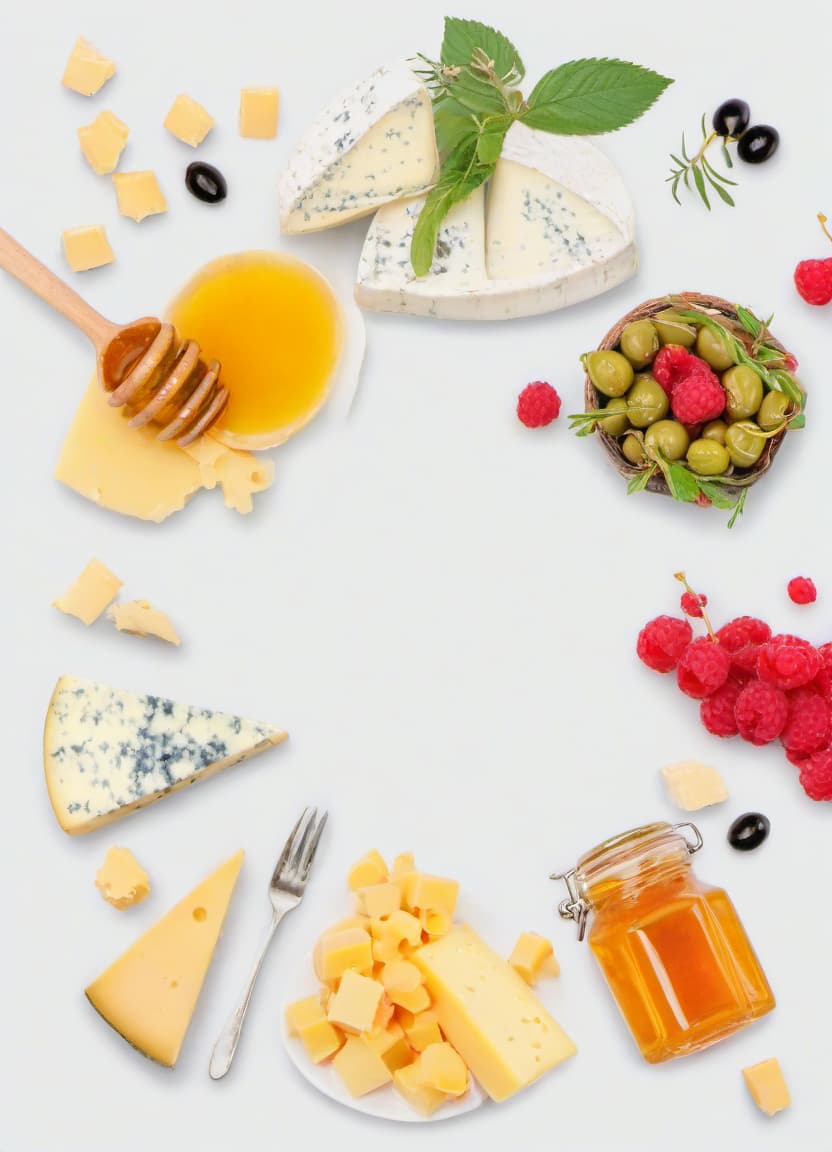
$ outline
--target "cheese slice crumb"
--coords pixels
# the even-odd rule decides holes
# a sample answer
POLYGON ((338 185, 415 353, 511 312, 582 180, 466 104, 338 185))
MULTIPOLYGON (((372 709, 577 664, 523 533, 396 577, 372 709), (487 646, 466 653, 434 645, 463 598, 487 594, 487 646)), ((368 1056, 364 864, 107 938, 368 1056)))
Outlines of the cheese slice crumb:
POLYGON ((66 65, 62 80, 63 85, 85 96, 95 95, 105 83, 115 74, 116 68, 114 63, 97 51, 93 45, 82 37, 78 37, 66 65))
POLYGON ((154 608, 145 600, 134 600, 112 605, 107 612, 108 617, 115 625, 118 631, 125 632, 142 637, 154 636, 178 647, 182 642, 167 614, 154 608))
POLYGON ((120 213, 139 222, 151 215, 165 213, 167 209, 167 203, 159 185, 155 173, 149 170, 143 170, 126 173, 114 174, 112 178, 115 186, 120 213))
POLYGON ((239 124, 240 135, 245 138, 270 139, 276 137, 279 106, 279 92, 277 88, 243 88, 241 92, 240 101, 239 124))
POLYGON ((78 128, 77 132, 82 152, 93 171, 97 174, 108 174, 114 172, 129 137, 129 127, 111 111, 105 109, 91 123, 78 128))
POLYGON ((670 801, 684 811, 696 811, 705 807, 721 803, 728 799, 729 794, 725 782, 716 768, 707 766, 696 760, 693 759, 666 766, 660 770, 670 801))
POLYGON ((115 257, 103 225, 90 225, 64 230, 62 238, 66 260, 73 271, 81 272, 104 266, 113 262, 115 257))
POLYGON ((96 876, 95 882, 104 900, 121 911, 146 899, 150 892, 150 882, 147 874, 127 848, 113 847, 108 850, 104 863, 96 876))
POLYGON ((772 1116, 791 1105, 791 1099, 788 1087, 777 1059, 772 1058, 743 1069, 743 1076, 746 1084, 757 1107, 767 1115, 772 1116))
POLYGON ((187 94, 180 94, 175 99, 163 123, 165 128, 184 143, 194 148, 200 145, 214 126, 215 121, 203 106, 187 94))
POLYGON ((115 598, 123 582, 97 559, 93 559, 86 566, 80 575, 64 594, 53 602, 53 606, 66 614, 74 616, 88 626, 98 619, 115 598))

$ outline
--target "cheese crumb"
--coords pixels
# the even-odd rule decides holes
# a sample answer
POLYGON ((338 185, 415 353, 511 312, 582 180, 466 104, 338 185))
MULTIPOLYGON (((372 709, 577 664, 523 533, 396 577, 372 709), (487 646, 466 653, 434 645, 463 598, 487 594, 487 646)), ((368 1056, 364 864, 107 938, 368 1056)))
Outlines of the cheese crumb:
POLYGON ((704 807, 721 803, 728 799, 729 793, 722 777, 716 768, 709 767, 694 759, 662 767, 661 773, 670 801, 684 811, 696 811, 704 807))
POLYGON ((76 617, 88 626, 98 619, 115 598, 123 582, 101 562, 93 558, 86 566, 77 579, 64 594, 53 602, 53 606, 62 612, 76 617))
POLYGON ((118 174, 114 174, 112 178, 115 186, 120 213, 140 222, 150 215, 167 212, 167 204, 154 172, 147 170, 118 174))
POLYGON ((150 892, 149 878, 130 851, 125 848, 115 847, 108 850, 104 863, 96 876, 95 883, 104 899, 119 910, 123 910, 145 900, 150 892))
POLYGON ((119 632, 125 632, 142 637, 154 636, 176 646, 180 646, 181 640, 168 616, 160 610, 154 608, 145 600, 136 600, 112 605, 107 614, 119 632))
POLYGON ((64 230, 62 237, 65 257, 71 269, 75 272, 81 272, 104 266, 113 262, 115 257, 103 225, 88 225, 64 230))
POLYGON ((165 128, 180 140, 194 148, 200 145, 214 126, 215 122, 205 108, 187 94, 180 94, 175 99, 163 123, 165 128))
POLYGON ((129 136, 129 127, 111 111, 105 109, 91 123, 78 128, 77 132, 82 152, 93 171, 97 174, 108 174, 113 172, 117 166, 129 136))
POLYGON ((772 1058, 743 1069, 743 1077, 757 1107, 767 1115, 772 1116, 791 1105, 791 1100, 789 1090, 777 1059, 772 1058))
POLYGON ((66 65, 62 80, 63 85, 85 96, 95 95, 107 81, 115 74, 116 68, 113 62, 99 53, 91 43, 80 36, 74 46, 66 65))
POLYGON ((279 105, 279 93, 277 88, 243 88, 241 92, 240 101, 239 124, 240 135, 245 138, 270 139, 277 135, 277 128, 279 105))

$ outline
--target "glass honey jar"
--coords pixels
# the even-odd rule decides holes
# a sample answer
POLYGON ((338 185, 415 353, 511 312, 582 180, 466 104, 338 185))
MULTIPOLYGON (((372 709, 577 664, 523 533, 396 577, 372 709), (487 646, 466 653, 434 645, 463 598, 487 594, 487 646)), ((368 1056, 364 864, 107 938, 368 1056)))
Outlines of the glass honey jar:
POLYGON ((575 868, 552 878, 564 880, 570 896, 559 905, 560 916, 577 921, 581 940, 592 912, 588 941, 644 1059, 653 1064, 701 1050, 773 1010, 776 1001, 735 909, 725 891, 702 883, 693 872, 690 858, 703 844, 696 825, 656 823, 628 831, 595 847, 580 858, 575 868))

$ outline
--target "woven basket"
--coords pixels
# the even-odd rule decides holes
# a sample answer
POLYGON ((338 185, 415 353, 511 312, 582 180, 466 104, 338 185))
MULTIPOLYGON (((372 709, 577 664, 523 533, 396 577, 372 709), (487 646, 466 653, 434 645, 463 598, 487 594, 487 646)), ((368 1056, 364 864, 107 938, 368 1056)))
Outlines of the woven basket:
MULTIPOLYGON (((734 305, 721 298, 692 292, 646 301, 632 310, 618 321, 600 343, 599 350, 612 350, 618 345, 623 329, 631 322, 647 318, 677 305, 677 301, 699 310, 712 310, 719 314, 719 320, 751 349, 752 339, 739 322, 734 305)), ((729 479, 720 483, 727 493, 736 494, 755 483, 769 468, 786 434, 784 430, 766 441, 763 452, 754 466, 739 473, 736 485, 729 479)), ((622 476, 629 480, 641 471, 623 456, 618 440, 605 432, 599 423, 595 429, 604 450, 622 476)), ((607 398, 598 393, 587 372, 585 376, 585 406, 587 412, 600 409, 607 398)), ((646 490, 669 496, 670 492, 661 471, 657 470, 647 484, 646 490)), ((786 349, 774 338, 769 335, 766 342, 786 353, 786 349)))

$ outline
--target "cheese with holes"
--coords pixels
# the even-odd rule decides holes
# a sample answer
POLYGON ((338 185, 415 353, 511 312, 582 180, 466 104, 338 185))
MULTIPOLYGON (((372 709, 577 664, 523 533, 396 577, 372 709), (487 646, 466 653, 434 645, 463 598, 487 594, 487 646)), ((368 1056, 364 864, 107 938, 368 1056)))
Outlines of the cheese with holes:
POLYGON ((116 68, 114 63, 103 55, 86 39, 79 37, 74 46, 66 65, 62 80, 63 85, 85 96, 95 95, 107 81, 115 74, 116 68))
POLYGON ((279 107, 279 92, 277 88, 269 87, 245 88, 240 91, 239 128, 241 137, 256 139, 273 139, 277 134, 279 107))
POLYGON ((414 953, 412 960, 421 970, 432 1001, 432 1008, 444 1036, 458 1052, 478 1082, 495 1101, 505 1100, 575 1053, 574 1045, 521 977, 467 926, 456 927, 438 941, 429 943, 414 953))
POLYGON ((75 582, 57 599, 53 602, 53 606, 65 614, 74 616, 88 626, 97 620, 116 597, 123 582, 101 562, 93 558, 85 567, 75 582))
POLYGON ((110 174, 116 169, 129 136, 129 127, 111 111, 104 110, 91 123, 78 128, 77 132, 82 153, 95 174, 110 174))
POLYGON ((721 803, 727 800, 729 795, 725 781, 717 769, 692 759, 663 767, 661 773, 670 801, 684 811, 697 811, 705 807, 721 803))
POLYGON ((372 222, 361 256, 355 292, 358 303, 368 309, 450 319, 496 320, 545 313, 599 295, 632 276, 637 268, 633 211, 628 192, 614 166, 589 140, 572 136, 554 136, 516 124, 509 130, 491 182, 450 211, 440 230, 434 261, 428 276, 416 278, 410 262, 410 244, 424 198, 381 208, 372 222))
POLYGON ((790 1106, 791 1099, 788 1087, 778 1060, 772 1058, 743 1069, 743 1076, 752 1098, 759 1109, 770 1117, 790 1106))
POLYGON ((87 225, 64 230, 62 240, 65 257, 71 269, 76 272, 88 271, 114 262, 115 256, 103 225, 87 225))
POLYGON ((164 127, 182 142, 195 148, 200 145, 214 126, 215 121, 203 106, 184 92, 176 97, 163 122, 164 127))
POLYGON ((245 514, 251 511, 253 495, 269 487, 274 477, 274 463, 246 452, 230 449, 207 435, 184 449, 157 439, 157 430, 151 427, 131 428, 120 410, 109 405, 97 378, 93 378, 84 394, 62 448, 55 473, 57 479, 87 499, 109 510, 144 520, 160 522, 181 509, 195 492, 221 486, 226 506, 245 514))
POLYGON ((159 185, 155 173, 149 170, 121 173, 114 173, 112 177, 116 192, 119 212, 139 223, 150 215, 165 213, 167 209, 167 203, 159 185))
POLYGON ((192 1017, 225 920, 243 859, 243 852, 239 851, 214 872, 142 936, 85 990, 90 1003, 113 1028, 144 1055, 168 1067, 175 1066, 192 1017))
POLYGON ((48 707, 44 733, 44 766, 49 797, 60 826, 69 834, 84 834, 282 742, 288 734, 273 726, 155 696, 134 693, 66 675, 58 681, 48 707))
POLYGON ((148 875, 135 858, 128 848, 114 847, 108 850, 104 863, 96 875, 95 882, 103 898, 114 907, 121 910, 131 907, 147 898, 150 892, 150 885, 148 875))
POLYGON ((154 608, 145 600, 133 600, 113 605, 107 613, 108 617, 114 624, 118 631, 125 632, 141 637, 155 637, 177 646, 181 643, 180 638, 167 615, 160 610, 154 608))
POLYGON ((319 231, 363 216, 390 201, 428 189, 438 177, 438 159, 430 95, 404 61, 384 67, 342 94, 319 116, 299 143, 279 181, 278 191, 282 232, 292 234, 319 231))

